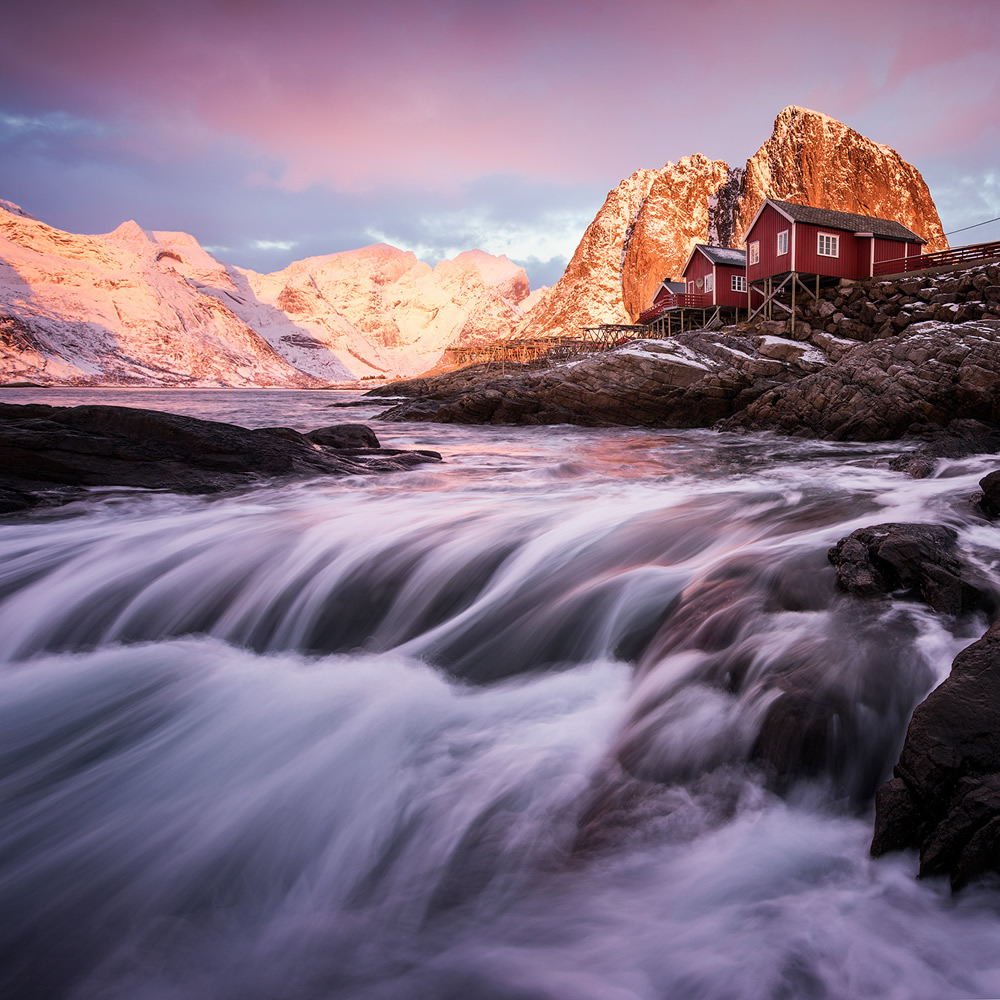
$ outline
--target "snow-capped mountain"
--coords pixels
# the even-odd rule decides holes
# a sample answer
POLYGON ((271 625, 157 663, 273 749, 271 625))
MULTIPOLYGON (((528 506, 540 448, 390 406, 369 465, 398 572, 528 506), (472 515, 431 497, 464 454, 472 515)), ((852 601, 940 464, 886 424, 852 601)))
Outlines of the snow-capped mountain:
POLYGON ((537 337, 573 333, 583 326, 631 322, 650 304, 662 279, 678 277, 695 243, 741 247, 742 235, 766 197, 896 220, 928 240, 927 252, 948 248, 937 211, 921 173, 889 147, 873 141, 827 115, 792 105, 777 115, 771 136, 741 169, 697 154, 655 170, 639 169, 612 190, 580 242, 563 276, 516 332, 516 336, 537 337))
POLYGON ((310 386, 374 375, 414 375, 434 365, 447 346, 506 336, 532 306, 526 272, 506 258, 471 250, 432 268, 409 253, 384 245, 300 261, 267 276, 220 263, 186 233, 144 231, 134 222, 126 222, 110 233, 94 237, 69 234, 42 223, 9 202, 0 202, 0 379, 49 383, 271 386, 310 386))

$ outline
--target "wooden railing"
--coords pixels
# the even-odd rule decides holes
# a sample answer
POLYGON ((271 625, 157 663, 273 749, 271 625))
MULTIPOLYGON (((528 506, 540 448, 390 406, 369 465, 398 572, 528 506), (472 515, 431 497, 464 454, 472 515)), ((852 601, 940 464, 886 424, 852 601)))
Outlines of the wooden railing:
POLYGON ((711 296, 706 294, 690 293, 669 293, 661 301, 642 313, 638 318, 637 323, 644 325, 650 323, 663 316, 669 311, 676 308, 708 308, 711 304, 711 296))
POLYGON ((957 247, 944 251, 876 262, 874 266, 874 275, 877 276, 923 270, 936 267, 942 267, 985 258, 1000 258, 1000 241, 957 247))

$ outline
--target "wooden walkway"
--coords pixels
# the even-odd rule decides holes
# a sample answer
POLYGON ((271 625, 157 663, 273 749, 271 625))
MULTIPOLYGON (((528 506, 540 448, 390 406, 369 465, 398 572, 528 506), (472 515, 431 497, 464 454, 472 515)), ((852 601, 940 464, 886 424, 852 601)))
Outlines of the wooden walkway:
POLYGON ((944 251, 908 257, 876 262, 873 269, 874 277, 895 277, 903 274, 931 269, 968 266, 981 261, 1000 259, 1000 241, 991 242, 954 247, 944 251))
POLYGON ((660 339, 667 335, 665 323, 662 331, 657 324, 646 325, 627 324, 606 324, 582 328, 578 337, 558 336, 546 338, 504 339, 481 345, 446 349, 440 363, 447 366, 462 367, 473 364, 483 364, 489 367, 498 367, 503 371, 507 365, 541 367, 591 354, 608 351, 638 339, 660 339))

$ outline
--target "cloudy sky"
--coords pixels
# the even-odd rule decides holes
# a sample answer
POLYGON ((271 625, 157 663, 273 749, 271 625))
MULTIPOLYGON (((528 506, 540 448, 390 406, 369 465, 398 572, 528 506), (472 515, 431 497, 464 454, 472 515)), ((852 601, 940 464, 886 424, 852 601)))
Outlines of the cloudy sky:
MULTIPOLYGON (((1000 4, 989 0, 840 0, 836 3, 637 0, 508 0, 504 4, 464 0, 285 0, 32 1, 7 6, 0 32, 0 195, 57 227, 76 232, 106 232, 131 217, 145 228, 189 231, 223 260, 269 272, 299 258, 387 241, 432 262, 472 246, 507 255, 528 269, 533 286, 554 281, 610 188, 633 171, 699 152, 740 166, 769 135, 775 115, 790 103, 818 109, 891 146, 922 171, 948 231, 1000 216, 1000 4)), ((1000 222, 955 235, 953 243, 1000 239, 1000 222)))

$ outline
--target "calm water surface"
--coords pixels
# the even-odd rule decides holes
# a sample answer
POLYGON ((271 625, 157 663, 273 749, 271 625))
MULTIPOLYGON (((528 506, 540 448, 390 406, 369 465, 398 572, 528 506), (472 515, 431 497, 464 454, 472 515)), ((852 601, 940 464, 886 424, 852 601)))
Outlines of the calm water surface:
MULTIPOLYGON (((374 424, 384 445, 438 449, 446 462, 403 473, 330 478, 209 498, 120 490, 95 491, 62 509, 0 519, 0 995, 29 998, 454 998, 576 1000, 655 998, 987 997, 1000 995, 1000 888, 981 884, 953 899, 942 881, 916 882, 914 854, 870 860, 871 789, 890 772, 912 708, 947 672, 955 652, 985 631, 984 620, 945 621, 917 605, 863 606, 836 593, 825 550, 856 526, 894 520, 946 522, 959 530, 963 551, 1000 588, 1000 540, 966 501, 996 458, 942 460, 934 477, 914 482, 887 468, 900 445, 859 446, 663 431, 374 424), (777 795, 751 758, 761 722, 785 677, 803 676, 847 705, 826 769, 777 795)), ((176 390, 0 390, 0 401, 140 405, 256 427, 368 422, 384 407, 330 408, 357 395, 314 391, 176 390)))

